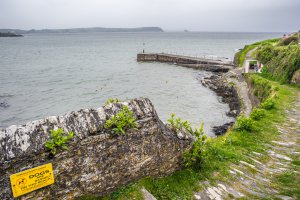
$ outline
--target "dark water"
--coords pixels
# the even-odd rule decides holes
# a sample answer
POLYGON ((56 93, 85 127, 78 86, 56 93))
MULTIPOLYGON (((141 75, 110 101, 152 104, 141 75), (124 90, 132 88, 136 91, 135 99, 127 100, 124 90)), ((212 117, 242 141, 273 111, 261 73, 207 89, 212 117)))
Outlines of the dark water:
POLYGON ((38 35, 27 35, 21 38, 0 38, 0 128, 15 124, 22 124, 32 120, 39 119, 51 115, 61 115, 67 112, 84 108, 95 108, 105 104, 106 100, 111 97, 124 99, 144 96, 150 98, 163 121, 167 120, 172 112, 179 116, 190 121, 194 126, 204 122, 206 131, 211 135, 211 126, 220 125, 232 120, 224 114, 229 110, 228 105, 221 103, 214 93, 200 84, 197 78, 207 73, 167 64, 155 63, 136 63, 136 54, 141 51, 145 42, 145 52, 165 52, 196 56, 220 56, 232 59, 235 49, 241 48, 246 44, 261 40, 281 36, 278 33, 169 33, 92 33, 87 34, 60 34, 38 35))

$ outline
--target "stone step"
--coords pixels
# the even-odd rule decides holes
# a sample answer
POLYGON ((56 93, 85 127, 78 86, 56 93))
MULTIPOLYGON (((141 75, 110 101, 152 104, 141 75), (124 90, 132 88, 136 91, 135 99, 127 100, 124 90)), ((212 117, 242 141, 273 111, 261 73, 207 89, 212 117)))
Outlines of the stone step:
POLYGON ((292 159, 291 158, 281 154, 279 154, 271 150, 268 151, 268 152, 270 156, 273 156, 279 159, 281 159, 287 161, 292 161, 292 159))
POLYGON ((257 170, 256 166, 253 165, 249 163, 244 161, 240 161, 241 164, 248 167, 253 168, 251 169, 257 170))
POLYGON ((157 200, 149 191, 144 188, 142 188, 141 191, 143 195, 144 200, 157 200))
POLYGON ((273 139, 272 143, 282 146, 286 147, 290 147, 296 145, 296 143, 294 142, 288 142, 274 141, 273 139))

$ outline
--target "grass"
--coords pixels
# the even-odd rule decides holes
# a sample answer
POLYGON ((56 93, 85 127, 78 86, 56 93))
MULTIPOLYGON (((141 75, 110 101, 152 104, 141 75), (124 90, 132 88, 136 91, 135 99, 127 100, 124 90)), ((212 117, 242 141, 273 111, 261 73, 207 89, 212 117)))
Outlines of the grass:
POLYGON ((234 64, 239 67, 242 67, 246 59, 246 56, 248 52, 259 46, 265 45, 268 44, 273 45, 278 43, 279 39, 270 39, 266 40, 254 43, 254 44, 247 45, 246 44, 244 48, 235 54, 234 58, 235 62, 234 64))
MULTIPOLYGON (((213 182, 216 180, 221 180, 225 182, 230 182, 229 166, 233 163, 237 164, 241 160, 252 162, 245 156, 253 151, 262 153, 267 161, 268 157, 266 151, 269 149, 264 145, 270 143, 278 136, 276 125, 284 122, 286 114, 285 110, 288 106, 292 106, 292 103, 295 98, 295 94, 300 91, 298 87, 292 87, 288 85, 280 85, 279 83, 270 81, 273 87, 278 87, 277 94, 275 100, 275 105, 274 109, 266 110, 264 116, 260 119, 254 122, 257 128, 251 132, 239 131, 234 129, 230 131, 224 136, 208 139, 203 152, 204 159, 201 160, 200 167, 196 168, 191 167, 178 171, 167 177, 155 178, 147 177, 131 185, 122 188, 102 198, 95 198, 104 200, 111 199, 121 200, 126 199, 143 199, 139 190, 143 187, 149 191, 158 199, 190 199, 195 191, 200 191, 202 186, 198 183, 207 180, 213 182)), ((300 199, 299 176, 294 173, 288 172, 277 177, 278 183, 277 188, 283 194, 294 196, 300 199)), ((300 161, 296 159, 294 166, 299 173, 299 167, 300 161)), ((253 75, 252 76, 257 77, 260 75, 253 75)))

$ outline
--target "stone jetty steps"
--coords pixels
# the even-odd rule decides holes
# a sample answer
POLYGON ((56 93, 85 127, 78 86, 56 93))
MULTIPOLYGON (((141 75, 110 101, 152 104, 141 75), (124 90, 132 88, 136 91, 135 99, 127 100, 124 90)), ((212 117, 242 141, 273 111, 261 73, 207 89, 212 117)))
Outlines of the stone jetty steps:
POLYGON ((227 59, 218 59, 220 58, 213 59, 194 57, 178 55, 169 54, 161 53, 141 53, 137 55, 137 61, 142 62, 162 62, 175 64, 186 67, 203 70, 207 71, 220 72, 226 72, 233 68, 234 65, 232 61, 230 61, 227 59))
POLYGON ((291 110, 287 110, 288 118, 284 124, 277 124, 277 128, 280 134, 277 140, 273 140, 271 144, 266 144, 266 149, 270 149, 266 153, 266 155, 256 152, 252 152, 247 155, 249 161, 241 161, 237 164, 232 163, 229 170, 229 176, 217 178, 216 182, 204 181, 199 184, 202 186, 203 190, 194 194, 194 198, 200 200, 208 200, 237 199, 241 198, 250 199, 274 198, 286 200, 295 199, 292 197, 280 195, 278 190, 274 187, 274 183, 272 177, 283 173, 287 171, 291 171, 292 161, 292 157, 300 156, 300 109, 300 94, 295 108, 291 110))

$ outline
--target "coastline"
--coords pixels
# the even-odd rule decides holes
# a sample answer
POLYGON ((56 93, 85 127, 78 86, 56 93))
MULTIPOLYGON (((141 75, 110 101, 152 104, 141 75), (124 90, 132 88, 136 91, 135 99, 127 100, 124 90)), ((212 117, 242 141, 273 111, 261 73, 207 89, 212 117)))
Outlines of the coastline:
MULTIPOLYGON (((249 99, 248 94, 244 98, 242 91, 248 91, 247 85, 244 79, 242 78, 241 71, 237 69, 233 62, 227 60, 202 58, 179 55, 160 53, 138 53, 137 56, 137 62, 157 62, 168 63, 174 65, 174 64, 182 67, 191 68, 202 71, 207 71, 212 73, 212 75, 200 78, 200 81, 203 86, 208 88, 216 93, 216 95, 222 98, 222 102, 228 104, 230 110, 225 114, 229 117, 233 117, 235 119, 241 112, 243 105, 247 105, 247 103, 242 101, 245 99, 249 99)), ((212 131, 214 132, 216 136, 222 135, 226 133, 228 129, 232 127, 235 122, 235 121, 225 123, 221 125, 212 127, 212 131)), ((245 109, 243 112, 247 115, 249 109, 245 109)))

